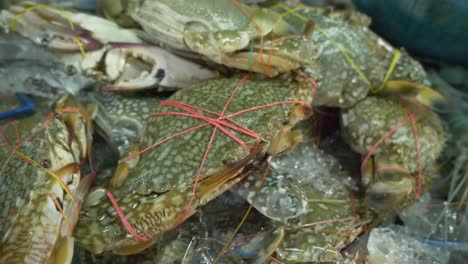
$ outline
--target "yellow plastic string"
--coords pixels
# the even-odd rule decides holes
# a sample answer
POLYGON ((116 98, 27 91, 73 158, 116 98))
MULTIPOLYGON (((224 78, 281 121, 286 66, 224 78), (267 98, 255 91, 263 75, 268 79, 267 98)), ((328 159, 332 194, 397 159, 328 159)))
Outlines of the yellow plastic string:
MULTIPOLYGON (((387 72, 383 81, 379 87, 375 88, 374 86, 347 52, 330 36, 318 25, 316 23, 315 27, 321 34, 325 36, 326 39, 336 47, 352 67, 360 76, 363 81, 370 87, 372 93, 376 93, 382 89, 383 89, 386 82, 394 71, 395 67, 398 62, 401 55, 401 52, 397 49, 395 53, 391 64, 387 72)), ((306 7, 299 6, 293 9, 289 8, 287 5, 281 4, 277 4, 272 8, 278 7, 287 11, 279 16, 284 17, 291 14, 302 20, 304 22, 306 22, 310 19, 308 19, 302 15, 297 13, 297 11, 305 8, 306 7)))
MULTIPOLYGON (((302 9, 302 7, 300 6, 294 7, 296 8, 291 9, 288 7, 287 6, 283 7, 282 6, 280 7, 279 5, 283 5, 284 4, 279 4, 277 5, 281 8, 285 9, 285 11, 287 11, 282 14, 280 14, 280 18, 283 18, 291 14, 296 14, 300 16, 302 15, 295 13, 298 11, 302 9)), ((307 21, 308 20, 304 21, 307 22, 307 21)))
POLYGON ((401 53, 399 49, 396 49, 396 51, 392 60, 392 62, 387 72, 383 81, 380 86, 376 89, 371 88, 371 92, 376 93, 377 93, 383 89, 385 85, 385 84, 388 80, 393 72, 398 62, 401 55, 401 53))
MULTIPOLYGON (((70 189, 66 185, 60 177, 53 172, 43 167, 35 161, 23 154, 16 149, 24 143, 22 143, 19 145, 10 152, 10 154, 0 170, 0 176, 2 176, 7 166, 15 154, 32 165, 44 170, 58 181, 61 186, 70 197, 72 198, 75 209, 75 215, 77 221, 79 217, 79 209, 78 202, 73 194, 72 194, 70 189)), ((56 114, 57 113, 78 112, 86 121, 91 122, 90 118, 81 108, 73 107, 67 107, 56 110, 56 114)), ((49 118, 53 116, 51 112, 45 120, 44 125, 45 125, 49 122, 49 118)), ((68 219, 65 220, 68 222, 68 219)), ((24 140, 27 141, 28 139, 24 140)))
MULTIPOLYGON (((36 9, 42 8, 53 12, 63 16, 67 21, 69 25, 71 30, 75 29, 74 25, 70 18, 65 12, 64 10, 60 10, 46 5, 40 4, 36 4, 32 6, 27 8, 22 12, 14 16, 11 21, 10 27, 12 31, 15 31, 16 21, 23 16, 28 13, 36 9)), ((86 57, 86 52, 83 47, 81 40, 80 40, 79 36, 75 36, 75 39, 77 43, 81 53, 82 53, 83 57, 86 57)))
POLYGON ((44 170, 50 175, 58 181, 61 186, 70 197, 72 198, 75 209, 76 209, 75 214, 76 220, 78 220, 79 216, 79 207, 75 197, 71 192, 70 190, 59 176, 50 170, 42 167, 42 166, 35 161, 20 152, 16 150, 12 151, 18 155, 18 156, 27 161, 36 167, 44 170))

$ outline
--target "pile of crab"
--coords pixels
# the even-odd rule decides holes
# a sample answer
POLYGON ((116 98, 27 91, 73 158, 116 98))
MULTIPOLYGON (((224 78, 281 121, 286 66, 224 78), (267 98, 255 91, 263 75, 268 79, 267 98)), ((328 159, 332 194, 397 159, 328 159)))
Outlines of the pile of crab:
POLYGON ((369 30, 370 19, 354 10, 337 11, 280 1, 262 7, 245 5, 234 0, 124 0, 103 2, 99 10, 107 19, 89 14, 27 2, 12 6, 0 12, 1 46, 0 80, 2 100, 0 111, 7 110, 23 102, 9 92, 13 91, 31 95, 36 109, 30 113, 0 121, 0 263, 262 263, 331 262, 351 260, 356 252, 348 253, 354 241, 393 214, 400 212, 419 199, 439 175, 437 161, 448 135, 437 113, 446 109, 445 99, 431 88, 422 66, 406 53, 395 48, 369 30))

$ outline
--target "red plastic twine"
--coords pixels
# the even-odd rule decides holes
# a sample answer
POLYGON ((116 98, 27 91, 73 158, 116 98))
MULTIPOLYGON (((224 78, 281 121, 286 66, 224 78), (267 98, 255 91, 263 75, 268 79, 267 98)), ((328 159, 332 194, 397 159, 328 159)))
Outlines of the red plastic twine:
MULTIPOLYGON (((35 131, 29 135, 21 141, 17 125, 15 126, 17 141, 19 142, 14 148, 11 143, 4 135, 6 129, 11 125, 11 121, 2 126, 0 133, 0 138, 4 143, 6 147, 10 149, 11 155, 15 155, 23 160, 32 166, 43 169, 49 175, 59 182, 61 186, 64 190, 71 198, 75 207, 77 212, 76 217, 76 221, 78 221, 79 211, 80 205, 74 193, 72 192, 64 181, 52 171, 46 168, 42 168, 39 163, 30 158, 22 153, 18 151, 24 144, 46 129, 49 124, 51 119, 57 114, 68 113, 74 113, 78 112, 86 121, 91 122, 91 119, 87 115, 84 110, 78 107, 65 107, 60 109, 55 112, 49 113, 44 119, 40 128, 35 131)), ((73 227, 71 227, 70 222, 62 210, 61 213, 67 223, 69 230, 72 231, 73 227)), ((56 201, 54 197, 50 197, 54 203, 57 205, 56 201)), ((0 177, 3 169, 4 168, 0 168, 0 177)), ((6 163, 3 165, 6 166, 6 163)))
MULTIPOLYGON (((377 141, 372 147, 364 159, 361 165, 361 173, 364 173, 366 165, 369 160, 379 146, 383 141, 409 122, 410 122, 412 129, 415 142, 416 149, 418 162, 418 175, 417 184, 416 188, 413 188, 413 193, 418 200, 421 196, 422 190, 422 162, 420 146, 419 142, 419 138, 417 130, 416 123, 414 116, 415 113, 411 111, 408 105, 403 101, 408 117, 401 121, 377 141)), ((389 170, 404 172, 409 172, 404 168, 392 166, 378 168, 377 172, 389 170)), ((424 106, 418 105, 420 109, 424 106)))
POLYGON ((110 191, 107 191, 106 194, 114 207, 116 211, 124 226, 132 236, 144 242, 148 242, 150 240, 149 239, 145 237, 138 234, 128 222, 124 214, 120 208, 114 197, 110 191))
POLYGON ((417 153, 418 171, 418 175, 417 186, 416 190, 414 189, 413 188, 413 193, 417 199, 419 199, 421 195, 422 191, 422 162, 421 151, 419 142, 419 138, 417 130, 416 123, 414 116, 414 115, 409 108, 409 107, 405 102, 404 105, 407 112, 409 120, 410 120, 413 134, 415 142, 416 151, 417 153))
MULTIPOLYGON (((207 122, 201 125, 195 126, 172 135, 138 152, 123 159, 118 162, 124 162, 132 159, 164 143, 181 135, 189 133, 210 125, 214 127, 195 179, 192 190, 192 195, 188 204, 174 228, 178 227, 184 220, 190 211, 194 200, 197 187, 208 155, 217 132, 219 130, 231 138, 244 147, 252 151, 252 147, 229 131, 228 128, 260 141, 261 136, 238 123, 231 118, 239 115, 265 108, 288 104, 300 104, 312 109, 311 105, 303 101, 297 100, 292 100, 279 102, 275 102, 268 104, 245 109, 229 115, 225 115, 226 110, 241 86, 250 76, 248 73, 239 82, 234 89, 222 110, 220 113, 207 109, 177 101, 166 101, 161 103, 160 106, 173 106, 185 112, 166 112, 149 114, 149 117, 162 116, 182 116, 195 118, 207 122), (211 114, 217 116, 217 118, 208 117, 199 112, 211 114)), ((145 242, 146 238, 138 235, 128 222, 115 200, 109 192, 108 196, 115 208, 124 225, 131 235, 145 242)), ((306 79, 316 88, 316 82, 310 77, 306 79)))

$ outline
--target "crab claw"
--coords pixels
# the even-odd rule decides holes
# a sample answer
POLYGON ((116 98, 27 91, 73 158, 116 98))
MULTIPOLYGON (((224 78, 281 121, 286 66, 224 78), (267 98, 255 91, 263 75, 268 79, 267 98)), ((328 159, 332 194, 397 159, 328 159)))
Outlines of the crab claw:
POLYGON ((110 83, 102 89, 109 90, 119 90, 123 91, 136 90, 140 90, 157 86, 162 87, 169 87, 184 88, 203 80, 210 79, 216 77, 215 73, 196 64, 178 57, 164 50, 154 46, 143 44, 121 43, 110 43, 110 46, 105 50, 101 50, 91 54, 82 61, 82 68, 86 71, 91 71, 98 75, 97 68, 100 62, 104 62, 104 73, 100 72, 110 83))
POLYGON ((408 194, 412 191, 414 183, 414 177, 412 177, 411 172, 381 155, 377 155, 366 164, 366 168, 363 172, 362 179, 363 177, 363 182, 368 188, 370 193, 385 195, 391 195, 400 196, 408 194))
POLYGON ((279 246, 285 237, 285 233, 284 229, 280 227, 275 230, 271 230, 263 232, 257 234, 245 244, 241 245, 235 247, 236 252, 240 255, 245 258, 252 259, 256 259, 252 263, 264 263, 268 258, 279 246))
POLYGON ((25 37, 40 45, 44 45, 55 50, 67 52, 76 52, 81 50, 90 51, 101 48, 102 44, 91 36, 90 31, 73 24, 67 20, 60 17, 58 13, 39 11, 39 9, 33 9, 27 5, 24 6, 16 5, 7 10, 3 10, 0 15, 1 25, 8 31, 16 32, 25 37))
POLYGON ((394 94, 405 97, 410 99, 414 99, 424 105, 437 112, 442 113, 448 113, 451 107, 448 100, 442 95, 436 91, 428 87, 413 82, 394 80, 386 82, 381 92, 379 93, 383 94, 390 95, 394 94))

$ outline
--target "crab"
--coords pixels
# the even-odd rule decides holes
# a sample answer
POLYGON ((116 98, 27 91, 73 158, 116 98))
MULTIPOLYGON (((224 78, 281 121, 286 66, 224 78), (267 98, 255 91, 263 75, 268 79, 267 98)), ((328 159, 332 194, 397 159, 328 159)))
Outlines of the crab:
POLYGON ((353 150, 365 156, 361 169, 362 173, 362 181, 370 196, 389 196, 393 198, 404 197, 413 192, 418 196, 423 191, 428 189, 429 183, 437 174, 435 165, 445 145, 447 138, 439 116, 431 110, 420 105, 389 97, 380 97, 370 96, 349 109, 344 109, 341 114, 341 119, 343 130, 343 136, 353 150))
POLYGON ((16 32, 40 45, 44 45, 54 50, 62 62, 87 76, 92 77, 107 84, 103 88, 115 90, 139 90, 157 87, 161 90, 171 88, 184 88, 203 80, 212 78, 216 76, 214 72, 188 60, 183 59, 160 48, 145 43, 130 30, 123 29, 113 22, 85 13, 57 10, 49 6, 39 5, 29 2, 25 2, 1 11, 0 23, 6 31, 16 32))
MULTIPOLYGON (((302 63, 304 71, 317 80, 319 88, 313 104, 344 108, 350 107, 366 97, 370 93, 385 92, 391 94, 401 94, 408 90, 414 91, 418 87, 430 87, 430 83, 422 66, 404 51, 397 49, 369 29, 370 19, 366 16, 356 11, 350 10, 345 12, 311 7, 306 5, 290 6, 286 4, 279 4, 272 7, 277 13, 282 14, 285 21, 300 32, 308 27, 308 23, 313 22, 314 29, 310 39, 321 47, 321 54, 311 63, 302 63)), ((443 97, 425 88, 425 97, 418 100, 425 104, 431 104, 435 102, 443 102, 443 97)), ((287 42, 292 40, 286 40, 274 48, 281 49, 283 44, 291 45, 287 42)), ((266 49, 270 46, 265 45, 266 49)))
MULTIPOLYGON (((110 255, 106 254, 98 255, 93 255, 83 250, 77 253, 76 263, 152 263, 213 263, 214 259, 222 250, 223 242, 228 240, 234 229, 241 219, 243 215, 238 212, 245 210, 247 204, 241 199, 228 192, 226 192, 199 209, 197 213, 182 223, 177 229, 171 230, 163 234, 153 246, 144 251, 139 254, 128 255, 124 256, 120 255, 110 255)), ((258 233, 261 229, 269 230, 272 225, 272 221, 254 210, 249 216, 248 221, 243 224, 241 231, 236 238, 235 244, 224 254, 220 263, 244 263, 242 257, 246 250, 238 247, 239 242, 243 242, 242 236, 258 233)))
POLYGON ((45 263, 49 262, 70 263, 73 252, 73 241, 72 232, 78 218, 80 205, 91 184, 91 177, 82 177, 81 172, 81 166, 86 160, 89 150, 91 135, 91 125, 83 110, 76 111, 79 106, 71 96, 67 95, 58 100, 54 108, 55 113, 49 114, 46 119, 45 109, 49 109, 44 101, 39 104, 40 110, 33 115, 19 120, 17 126, 18 130, 14 129, 13 124, 3 126, 2 145, 0 152, 2 164, 0 175, 0 217, 2 221, 0 228, 0 263, 45 263), (20 139, 15 135, 15 131, 20 131, 20 139))
POLYGON ((80 90, 94 84, 95 80, 86 77, 77 73, 75 69, 64 63, 53 52, 35 44, 29 40, 14 34, 6 34, 0 33, 0 56, 2 59, 0 63, 0 84, 2 92, 6 94, 21 93, 44 97, 55 100, 61 95, 68 93, 75 94, 80 90))
POLYGON ((225 191, 242 178, 251 168, 250 164, 262 161, 267 153, 275 153, 288 149, 297 143, 302 135, 297 131, 293 130, 294 124, 308 115, 307 105, 311 100, 311 90, 300 81, 296 86, 283 81, 248 80, 244 77, 239 84, 239 78, 213 80, 178 92, 162 104, 148 121, 142 139, 128 149, 126 156, 120 163, 108 187, 94 189, 86 199, 81 218, 75 233, 75 237, 79 245, 94 253, 111 252, 124 255, 138 252, 152 245, 160 234, 171 229, 194 213, 197 207, 201 206, 225 191), (123 226, 112 203, 104 196, 109 193, 113 194, 128 222, 135 230, 136 234, 131 235, 123 226), (210 135, 215 135, 210 124, 227 134, 210 141, 210 135), (213 122, 219 115, 225 116, 219 123, 213 122), (204 120, 200 113, 207 113, 209 119, 204 120), (207 150, 203 160, 201 154, 207 145, 207 150), (147 149, 145 153, 136 152, 137 149, 147 149), (254 98, 254 94, 262 94, 262 97, 254 98), (233 126, 247 126, 247 128, 237 128, 233 126), (226 124, 225 118, 233 124, 226 124), (193 107, 194 112, 186 107, 193 107), (227 129, 234 129, 231 134, 227 129))
POLYGON ((259 211, 273 222, 273 226, 283 226, 284 238, 275 248, 277 258, 282 261, 293 262, 333 262, 342 259, 340 250, 352 242, 362 231, 364 226, 372 220, 363 213, 361 217, 352 210, 359 207, 358 200, 351 200, 351 193, 354 188, 349 173, 343 170, 339 162, 332 156, 327 154, 312 143, 301 143, 292 150, 274 157, 270 163, 271 169, 262 186, 263 171, 262 170, 246 177, 243 181, 234 186, 231 190, 243 197, 259 211), (258 192, 254 204, 253 199, 258 192))
MULTIPOLYGON (((209 60, 235 68, 261 73, 271 77, 297 69, 302 69, 319 82, 319 90, 313 104, 345 108, 353 105, 367 96, 369 92, 384 91, 391 93, 397 93, 415 86, 430 86, 422 66, 403 51, 401 52, 368 29, 370 18, 355 11, 339 12, 302 5, 292 6, 285 4, 270 5, 266 8, 248 7, 236 1, 225 0, 217 1, 206 0, 194 2, 186 0, 144 1, 129 0, 120 2, 119 8, 110 8, 110 4, 104 5, 104 13, 108 7, 116 17, 118 13, 139 23, 145 32, 140 33, 141 37, 151 42, 159 44, 183 55, 191 57, 198 54, 209 60)), ((429 100, 441 100, 440 96, 429 100)))
MULTIPOLYGON (((139 34, 144 39, 170 49, 183 55, 193 57, 197 55, 220 64, 235 68, 253 71, 273 76, 299 68, 300 64, 288 57, 290 50, 296 54, 297 47, 282 45, 282 54, 270 53, 263 53, 261 45, 264 37, 273 38, 280 36, 290 35, 290 26, 282 20, 279 14, 268 8, 250 8, 243 4, 225 0, 216 1, 204 0, 195 2, 186 0, 172 1, 168 0, 158 1, 121 1, 121 8, 118 12, 110 3, 103 6, 105 13, 107 8, 110 14, 120 12, 125 16, 129 17, 141 25, 144 31, 139 34), (249 52, 250 47, 253 51, 249 52)), ((303 57, 312 58, 318 56, 320 50, 311 41, 300 41, 303 36, 295 36, 291 38, 298 40, 290 44, 300 45, 303 57)))

